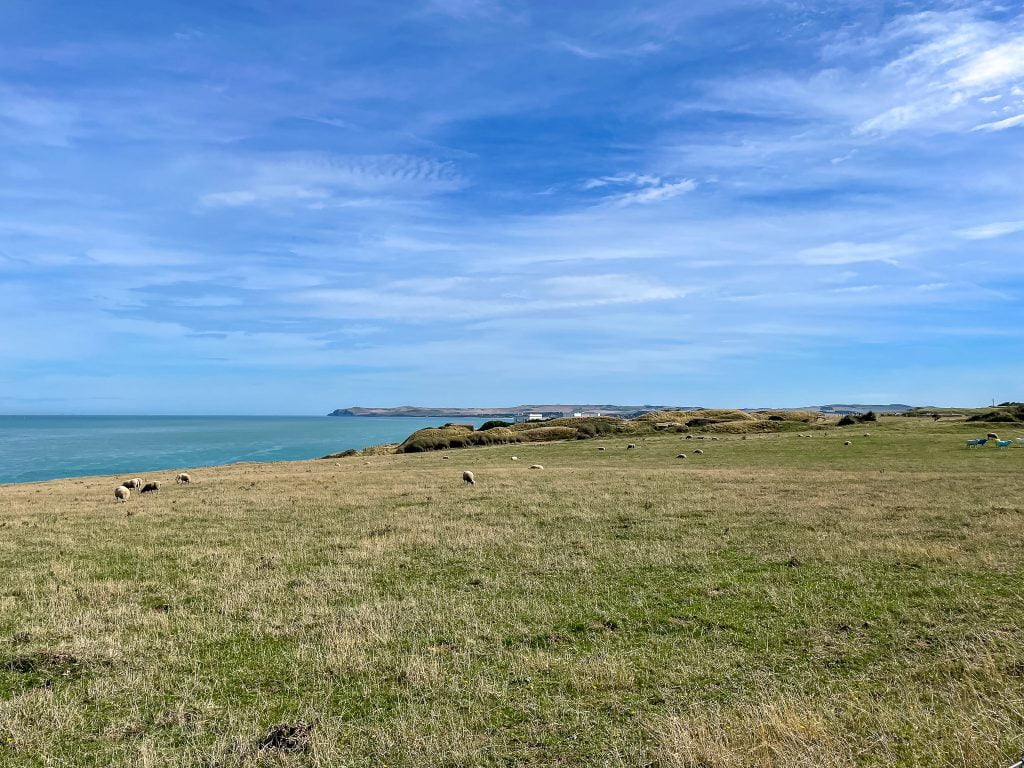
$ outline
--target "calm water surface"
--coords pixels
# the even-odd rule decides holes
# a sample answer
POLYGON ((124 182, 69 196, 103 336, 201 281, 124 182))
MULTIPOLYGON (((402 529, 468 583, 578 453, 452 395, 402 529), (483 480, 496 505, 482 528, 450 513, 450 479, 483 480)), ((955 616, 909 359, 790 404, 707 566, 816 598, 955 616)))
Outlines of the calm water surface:
POLYGON ((0 416, 0 483, 26 482, 84 475, 131 474, 178 468, 208 466, 243 461, 277 461, 315 458, 330 453, 382 443, 399 442, 415 430, 452 421, 468 424, 469 419, 386 417, 248 417, 0 416))

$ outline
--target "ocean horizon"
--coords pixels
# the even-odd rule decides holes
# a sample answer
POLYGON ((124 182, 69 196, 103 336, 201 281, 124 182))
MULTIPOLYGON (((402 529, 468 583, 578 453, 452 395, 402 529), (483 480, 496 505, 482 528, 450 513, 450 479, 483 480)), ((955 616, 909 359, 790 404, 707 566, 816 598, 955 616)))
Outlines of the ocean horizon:
MULTIPOLYGON (((276 416, 70 415, 0 415, 0 484, 34 482, 89 475, 124 474, 128 475, 187 468, 197 468, 250 461, 265 462, 313 459, 329 454, 378 444, 399 442, 416 430, 453 420, 445 417, 276 416)), ((480 424, 485 420, 460 418, 460 422, 480 424)))

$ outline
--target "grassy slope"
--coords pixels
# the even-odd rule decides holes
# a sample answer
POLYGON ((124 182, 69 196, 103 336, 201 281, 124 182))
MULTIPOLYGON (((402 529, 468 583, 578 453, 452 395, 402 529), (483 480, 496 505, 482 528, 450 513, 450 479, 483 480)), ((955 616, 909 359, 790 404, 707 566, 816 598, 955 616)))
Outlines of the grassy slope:
POLYGON ((1009 765, 1024 747, 1024 508, 1019 493, 1024 448, 965 450, 959 439, 986 429, 888 417, 876 425, 816 432, 811 439, 783 433, 697 442, 675 434, 638 438, 639 450, 625 451, 626 438, 494 447, 435 453, 196 470, 197 483, 115 505, 110 477, 0 487, 0 764, 21 766, 460 765, 854 766, 1009 765), (275 722, 313 721, 308 752, 259 751, 254 744, 275 722), (461 469, 474 469, 479 485, 462 487, 461 469))

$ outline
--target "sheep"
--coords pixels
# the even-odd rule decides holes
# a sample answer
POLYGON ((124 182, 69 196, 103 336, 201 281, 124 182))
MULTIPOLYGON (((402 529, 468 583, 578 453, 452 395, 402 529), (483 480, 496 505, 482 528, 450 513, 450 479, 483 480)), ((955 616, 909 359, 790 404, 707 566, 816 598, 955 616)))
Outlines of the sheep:
POLYGON ((545 466, 538 464, 534 464, 529 467, 529 469, 534 470, 543 470, 545 466))
POLYGON ((191 484, 191 478, 188 473, 183 472, 176 475, 176 482, 179 484, 191 484))
POLYGON ((464 470, 462 477, 465 484, 471 485, 475 485, 475 480, 474 473, 468 470, 464 470))
POLYGON ((121 486, 126 488, 130 490, 137 490, 142 487, 143 482, 141 478, 135 478, 128 480, 121 483, 121 486))
POLYGON ((446 455, 444 455, 443 457, 442 455, 442 460, 448 460, 450 457, 446 455))
POLYGON ((678 454, 676 456, 677 459, 685 459, 687 458, 686 454, 682 453, 678 454))
POLYGON ((694 439, 694 436, 690 434, 687 434, 685 438, 686 440, 690 440, 694 439))
POLYGON ((120 485, 114 489, 114 494, 115 498, 118 503, 125 503, 130 497, 131 493, 128 487, 124 485, 120 485))
POLYGON ((852 445, 851 441, 845 441, 844 444, 844 446, 850 446, 852 445))
POLYGON ((998 440, 999 438, 997 434, 993 432, 989 432, 986 437, 990 440, 998 440))
POLYGON ((512 456, 511 459, 513 461, 518 461, 519 459, 519 457, 517 456, 512 456))
POLYGON ((636 449, 637 447, 637 445, 635 443, 631 443, 626 446, 627 450, 632 449, 636 449))
POLYGON ((871 436, 870 433, 865 433, 864 432, 863 437, 868 438, 871 436))
POLYGON ((140 491, 144 494, 159 491, 159 484, 156 480, 152 482, 149 482, 144 485, 140 491))
POLYGON ((698 449, 693 452, 697 455, 703 455, 703 453, 704 453, 702 449, 698 449))
POLYGON ((602 446, 597 448, 599 449, 597 450, 602 451, 606 451, 607 449, 606 447, 602 446))

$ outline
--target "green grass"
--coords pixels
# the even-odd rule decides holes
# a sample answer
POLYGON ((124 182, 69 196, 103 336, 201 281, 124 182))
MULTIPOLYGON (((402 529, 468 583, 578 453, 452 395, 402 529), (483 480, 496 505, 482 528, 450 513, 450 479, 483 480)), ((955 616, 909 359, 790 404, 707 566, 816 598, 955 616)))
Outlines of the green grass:
POLYGON ((115 505, 111 477, 0 487, 0 766, 388 766, 629 765, 720 768, 755 766, 1002 766, 1024 751, 1024 507, 1020 495, 1024 448, 965 450, 962 441, 988 427, 888 416, 871 426, 697 440, 670 433, 196 470, 196 483, 115 505), (272 725, 304 721, 313 725, 303 751, 259 747, 272 725), (461 470, 473 469, 477 486, 462 485, 461 470))

